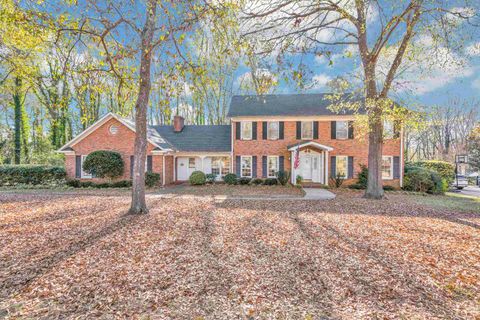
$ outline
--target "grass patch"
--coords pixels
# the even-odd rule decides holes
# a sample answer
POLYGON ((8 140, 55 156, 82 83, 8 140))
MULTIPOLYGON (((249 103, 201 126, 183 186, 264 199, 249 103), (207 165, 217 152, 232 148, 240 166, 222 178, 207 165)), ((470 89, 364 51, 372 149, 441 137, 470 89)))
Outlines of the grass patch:
POLYGON ((437 208, 446 209, 465 212, 473 212, 480 213, 480 198, 475 197, 471 196, 447 192, 444 196, 416 196, 415 201, 420 204, 423 204, 437 208))

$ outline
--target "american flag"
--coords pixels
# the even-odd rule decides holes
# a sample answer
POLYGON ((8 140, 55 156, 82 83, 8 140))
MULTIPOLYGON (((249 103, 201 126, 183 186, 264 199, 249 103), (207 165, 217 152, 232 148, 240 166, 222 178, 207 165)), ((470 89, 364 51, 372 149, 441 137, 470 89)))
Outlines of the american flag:
POLYGON ((297 148, 295 152, 294 163, 294 169, 298 169, 299 165, 300 165, 299 152, 299 148, 297 148))

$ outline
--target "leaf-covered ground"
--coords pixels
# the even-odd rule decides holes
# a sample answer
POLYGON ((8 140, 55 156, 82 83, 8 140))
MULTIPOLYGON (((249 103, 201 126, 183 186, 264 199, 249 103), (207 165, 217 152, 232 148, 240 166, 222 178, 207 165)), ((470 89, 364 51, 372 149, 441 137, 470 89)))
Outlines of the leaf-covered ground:
POLYGON ((99 191, 95 193, 64 194, 44 192, 0 194, 0 318, 79 318, 202 319, 469 319, 480 318, 480 217, 478 212, 465 210, 460 213, 447 208, 433 205, 430 197, 424 203, 419 196, 391 195, 384 201, 363 200, 360 193, 341 191, 335 200, 322 202, 295 200, 262 201, 242 200, 215 201, 206 199, 161 199, 150 194, 148 202, 152 212, 145 216, 124 216, 129 204, 129 195, 99 191))

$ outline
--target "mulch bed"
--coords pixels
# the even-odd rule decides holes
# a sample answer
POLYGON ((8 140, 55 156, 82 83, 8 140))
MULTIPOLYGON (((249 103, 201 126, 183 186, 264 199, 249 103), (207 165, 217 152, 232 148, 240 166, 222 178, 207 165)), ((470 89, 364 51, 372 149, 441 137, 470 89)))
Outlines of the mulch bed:
POLYGON ((362 200, 360 192, 339 191, 336 199, 328 201, 263 201, 229 200, 220 203, 206 199, 149 199, 150 213, 144 216, 125 216, 129 203, 128 195, 113 196, 41 194, 0 194, 0 318, 67 318, 208 319, 365 319, 474 319, 480 317, 480 218, 477 212, 461 213, 436 209, 420 204, 407 195, 391 195, 384 201, 362 200))

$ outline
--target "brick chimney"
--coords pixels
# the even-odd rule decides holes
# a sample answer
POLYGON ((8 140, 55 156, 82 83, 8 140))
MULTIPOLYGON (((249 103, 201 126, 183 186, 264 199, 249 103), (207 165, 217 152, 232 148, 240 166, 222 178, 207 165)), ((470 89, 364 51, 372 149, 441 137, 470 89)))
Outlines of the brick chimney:
POLYGON ((184 118, 181 116, 176 115, 175 117, 174 115, 174 132, 181 132, 183 130, 184 126, 184 118))

